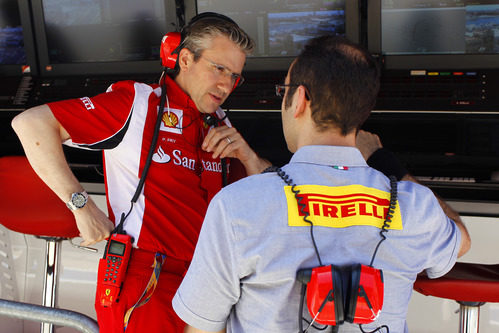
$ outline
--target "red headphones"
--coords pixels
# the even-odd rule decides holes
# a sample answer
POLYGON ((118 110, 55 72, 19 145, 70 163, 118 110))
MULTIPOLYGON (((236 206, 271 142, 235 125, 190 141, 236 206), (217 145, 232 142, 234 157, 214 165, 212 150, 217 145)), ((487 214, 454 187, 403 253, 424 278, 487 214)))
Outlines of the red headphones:
MULTIPOLYGON (((320 266, 298 270, 296 280, 302 283, 302 289, 298 315, 299 321, 299 333, 307 332, 308 328, 316 322, 320 324, 338 326, 346 321, 360 325, 370 323, 376 320, 380 314, 383 306, 384 294, 384 284, 382 270, 374 268, 373 265, 378 249, 382 242, 386 240, 384 233, 388 232, 397 204, 397 180, 395 176, 390 176, 390 201, 387 213, 379 234, 381 238, 376 246, 369 265, 355 264, 349 266, 323 265, 318 251, 313 232, 313 223, 309 218, 308 206, 303 202, 303 198, 292 179, 280 167, 270 167, 263 172, 275 172, 290 187, 297 201, 299 211, 302 215, 304 222, 310 224, 311 238, 320 266), (309 326, 303 332, 303 311, 305 292, 307 296, 307 307, 312 320, 308 322, 309 326)), ((379 331, 380 328, 389 328, 383 324, 373 332, 379 331)))
POLYGON ((374 321, 379 315, 383 306, 383 298, 384 288, 382 271, 373 267, 359 264, 343 267, 333 265, 321 266, 310 269, 303 269, 297 272, 297 279, 306 285, 307 305, 310 315, 314 321, 324 325, 339 325, 345 321, 357 324, 366 324, 374 321))
POLYGON ((180 46, 181 42, 181 33, 177 32, 169 32, 164 35, 161 43, 160 54, 162 66, 169 69, 174 69, 177 61, 179 49, 178 51, 175 50, 180 46))
POLYGON ((204 19, 220 20, 228 22, 237 25, 233 20, 228 17, 224 15, 212 12, 204 12, 193 17, 190 21, 186 26, 182 28, 181 32, 169 32, 163 36, 160 49, 160 54, 162 66, 168 69, 175 69, 176 63, 177 63, 178 55, 183 47, 183 43, 186 37, 189 33, 191 27, 194 23, 204 19))
MULTIPOLYGON (((384 294, 384 284, 382 270, 372 267, 379 247, 387 237, 383 234, 387 232, 397 205, 397 180, 395 176, 390 176, 390 201, 387 213, 379 234, 381 238, 376 246, 369 265, 355 264, 349 266, 323 265, 318 251, 313 232, 313 223, 309 218, 308 206, 303 202, 303 198, 292 179, 281 169, 277 167, 270 167, 265 172, 275 172, 290 187, 297 201, 299 211, 302 215, 304 222, 310 224, 311 238, 320 266, 297 270, 296 279, 303 284, 298 315, 299 321, 299 333, 306 332, 316 321, 320 324, 338 326, 346 321, 360 325, 370 323, 376 320, 380 314, 383 306, 384 294), (307 308, 312 319, 309 323, 309 327, 303 332, 303 309, 305 292, 307 297, 307 308)), ((373 332, 379 331, 380 328, 389 328, 383 324, 373 332)))

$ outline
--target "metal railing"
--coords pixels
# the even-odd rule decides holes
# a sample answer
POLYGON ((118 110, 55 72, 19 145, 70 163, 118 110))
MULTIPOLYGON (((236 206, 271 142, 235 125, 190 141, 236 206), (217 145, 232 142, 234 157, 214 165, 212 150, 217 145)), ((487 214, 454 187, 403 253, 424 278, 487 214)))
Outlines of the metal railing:
POLYGON ((65 309, 51 308, 39 305, 14 301, 11 301, 0 299, 0 314, 25 320, 50 323, 56 325, 74 328, 85 333, 99 333, 99 328, 97 322, 93 319, 81 313, 65 309))

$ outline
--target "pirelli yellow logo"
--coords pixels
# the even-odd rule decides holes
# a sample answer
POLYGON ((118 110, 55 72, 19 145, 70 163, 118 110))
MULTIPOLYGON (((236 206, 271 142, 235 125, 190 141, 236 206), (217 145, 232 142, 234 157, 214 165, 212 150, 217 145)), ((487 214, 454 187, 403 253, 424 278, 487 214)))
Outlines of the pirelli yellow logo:
MULTIPOLYGON (((374 226, 380 228, 382 227, 389 207, 390 197, 390 193, 380 190, 359 185, 354 185, 334 187, 314 185, 303 185, 295 187, 300 191, 299 196, 303 205, 302 211, 297 202, 295 195, 291 190, 291 186, 285 186, 285 193, 287 198, 288 214, 288 226, 311 226, 303 220, 304 215, 303 211, 310 214, 309 218, 315 226, 320 226, 338 228, 343 228, 353 226, 374 226)), ((392 221, 388 229, 395 229, 402 230, 403 228, 398 202, 393 215, 392 221)))

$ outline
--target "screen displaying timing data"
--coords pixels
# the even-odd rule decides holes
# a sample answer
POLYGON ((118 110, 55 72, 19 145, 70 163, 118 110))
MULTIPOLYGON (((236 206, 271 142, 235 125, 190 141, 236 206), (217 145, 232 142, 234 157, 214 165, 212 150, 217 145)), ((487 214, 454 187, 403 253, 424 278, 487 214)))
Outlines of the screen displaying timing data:
POLYGON ((16 0, 0 0, 0 65, 19 65, 26 64, 26 56, 24 47, 23 32, 18 5, 16 0))
POLYGON ((432 54, 499 54, 499 1, 434 0, 382 0, 381 20, 382 34, 382 52, 387 55, 432 54))
POLYGON ((49 60, 51 64, 90 62, 138 61, 159 59, 159 49, 162 37, 171 27, 168 27, 163 0, 43 0, 43 12, 49 60))
POLYGON ((255 40, 256 46, 252 57, 265 57, 296 56, 308 40, 321 35, 330 34, 336 34, 345 35, 345 0, 311 0, 307 1, 297 0, 252 0, 244 1, 222 0, 197 0, 197 13, 209 11, 225 14, 237 23, 255 40))

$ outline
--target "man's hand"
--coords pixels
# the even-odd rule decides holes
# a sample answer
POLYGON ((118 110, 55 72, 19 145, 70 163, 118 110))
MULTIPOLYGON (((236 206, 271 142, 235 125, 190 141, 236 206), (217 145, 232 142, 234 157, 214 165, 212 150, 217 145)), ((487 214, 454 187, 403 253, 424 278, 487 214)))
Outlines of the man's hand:
POLYGON ((211 128, 203 142, 202 147, 203 150, 213 153, 212 158, 225 158, 227 157, 239 159, 244 166, 248 175, 255 174, 262 172, 265 168, 269 167, 271 163, 259 157, 256 153, 249 145, 238 131, 234 127, 222 126, 211 128))
POLYGON ((360 151, 366 161, 375 151, 383 147, 380 138, 376 134, 368 132, 363 130, 359 130, 356 137, 356 146, 360 151))
MULTIPOLYGON (((465 226, 458 213, 449 206, 445 201, 435 194, 438 201, 445 214, 456 223, 461 232, 461 242, 458 257, 462 256, 464 254, 470 249, 471 241, 469 234, 465 226)), ((361 130, 358 131, 356 138, 356 145, 366 161, 369 159, 374 152, 383 147, 380 138, 375 134, 361 130)), ((408 173, 406 172, 401 180, 419 183, 417 179, 408 173)), ((394 164, 399 164, 399 160, 393 160, 394 164)), ((397 170, 401 167, 396 167, 395 170, 397 170)), ((374 168, 378 168, 375 165, 374 168)))
POLYGON ((83 240, 80 245, 83 246, 88 246, 109 238, 111 232, 114 228, 113 222, 109 220, 104 212, 98 208, 90 197, 84 208, 75 210, 74 213, 78 229, 83 240))

